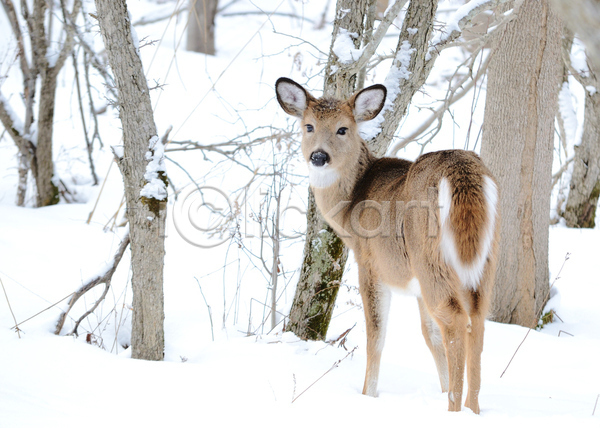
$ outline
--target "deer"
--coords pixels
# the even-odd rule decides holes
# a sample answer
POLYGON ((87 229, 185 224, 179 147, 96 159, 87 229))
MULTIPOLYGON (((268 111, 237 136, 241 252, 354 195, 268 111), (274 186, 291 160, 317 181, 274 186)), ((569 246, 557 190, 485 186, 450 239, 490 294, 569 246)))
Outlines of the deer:
POLYGON ((346 100, 315 97, 293 80, 283 77, 278 79, 275 86, 278 103, 286 113, 299 119, 302 131, 301 152, 308 166, 309 183, 318 209, 325 220, 353 252, 358 267, 359 287, 366 322, 367 360, 363 394, 376 398, 382 350, 384 345, 392 289, 413 290, 418 302, 422 334, 435 362, 442 391, 448 393, 448 411, 461 411, 465 365, 467 369, 468 391, 464 405, 478 415, 484 328, 494 284, 499 238, 498 184, 476 152, 461 150, 445 150, 423 154, 413 161, 396 158, 374 156, 359 132, 359 124, 374 119, 383 109, 387 93, 386 87, 378 84, 362 89, 346 100))

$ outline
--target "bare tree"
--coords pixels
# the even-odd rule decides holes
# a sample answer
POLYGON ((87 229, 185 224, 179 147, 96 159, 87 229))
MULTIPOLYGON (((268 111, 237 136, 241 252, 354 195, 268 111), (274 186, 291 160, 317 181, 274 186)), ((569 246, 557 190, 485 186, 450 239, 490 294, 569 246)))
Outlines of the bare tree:
POLYGON ((122 125, 124 148, 122 155, 115 153, 124 180, 130 236, 133 299, 132 358, 162 361, 164 352, 164 312, 163 289, 164 237, 167 195, 166 189, 167 179, 163 160, 164 146, 157 136, 146 78, 143 72, 141 60, 132 35, 132 30, 125 0, 96 0, 97 14, 110 65, 113 71, 118 92, 117 104, 122 125))
POLYGON ((538 315, 548 298, 549 288, 548 255, 549 211, 554 136, 554 126, 562 66, 560 51, 562 27, 557 15, 550 8, 548 1, 525 0, 518 11, 517 16, 506 28, 494 49, 488 73, 487 93, 481 153, 482 157, 494 175, 498 178, 501 191, 500 210, 502 214, 500 250, 494 300, 491 305, 494 320, 531 327, 536 325, 538 315))
POLYGON ((0 120, 19 149, 19 185, 17 195, 17 205, 22 206, 25 202, 28 170, 31 170, 37 188, 36 199, 37 206, 55 205, 59 200, 59 192, 54 180, 54 168, 52 147, 56 90, 58 75, 73 50, 74 36, 67 23, 74 21, 81 7, 81 0, 74 0, 71 12, 67 11, 63 1, 61 5, 63 22, 64 41, 60 43, 58 52, 50 52, 49 47, 58 43, 53 39, 50 29, 46 28, 46 22, 52 23, 54 19, 53 13, 48 11, 48 2, 44 0, 35 0, 31 10, 27 2, 21 2, 21 19, 17 13, 12 0, 2 0, 2 4, 17 43, 20 70, 23 78, 23 92, 22 97, 25 103, 25 113, 24 118, 17 115, 6 98, 0 95, 0 120), (37 122, 34 114, 36 90, 38 79, 40 83, 37 122), (29 36, 30 53, 25 39, 29 36), (28 30, 24 35, 22 21, 28 30))
POLYGON ((215 55, 215 18, 218 6, 218 0, 189 0, 189 9, 187 33, 187 50, 211 55, 215 55))

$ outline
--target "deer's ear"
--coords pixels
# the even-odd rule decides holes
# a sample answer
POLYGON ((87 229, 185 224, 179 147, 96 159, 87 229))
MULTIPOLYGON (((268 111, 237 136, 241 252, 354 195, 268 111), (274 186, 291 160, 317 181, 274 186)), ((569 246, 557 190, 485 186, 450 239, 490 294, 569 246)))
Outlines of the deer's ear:
POLYGON ((290 79, 282 77, 278 79, 275 86, 276 88, 277 99, 283 110, 290 115, 302 118, 307 107, 309 99, 313 97, 301 86, 297 83, 290 79))
POLYGON ((387 92, 386 87, 380 84, 376 84, 362 90, 356 94, 349 100, 349 104, 352 108, 354 112, 354 116, 357 123, 360 122, 371 120, 377 116, 384 106, 387 92))

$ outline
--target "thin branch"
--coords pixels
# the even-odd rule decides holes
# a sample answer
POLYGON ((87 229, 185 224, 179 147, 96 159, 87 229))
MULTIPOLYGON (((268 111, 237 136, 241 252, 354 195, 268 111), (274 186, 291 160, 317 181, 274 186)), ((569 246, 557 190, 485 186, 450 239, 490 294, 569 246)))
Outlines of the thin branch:
POLYGON ((17 43, 18 53, 20 65, 23 76, 29 76, 30 72, 30 69, 25 51, 25 46, 23 36, 17 15, 12 0, 1 0, 3 6, 16 39, 17 43))
POLYGON ((564 162, 560 169, 552 176, 552 183, 551 188, 553 188, 557 184, 560 179, 562 175, 568 168, 574 159, 574 157, 570 158, 564 162))
MULTIPOLYGON (((486 0, 472 7, 470 2, 458 9, 449 21, 455 24, 449 34, 440 36, 438 40, 434 40, 433 46, 429 49, 432 59, 439 54, 442 49, 450 47, 451 43, 461 37, 464 30, 472 26, 472 20, 481 13, 498 7, 503 4, 511 2, 513 0, 486 0)), ((518 0, 513 8, 513 13, 507 15, 505 14, 499 23, 503 24, 514 18, 514 11, 520 4, 523 0, 518 0)))
POLYGON ((19 339, 21 338, 20 331, 20 330, 17 326, 18 324, 8 297, 5 287, 1 278, 0 276, 0 283, 2 286, 7 303, 12 316, 15 323, 15 328, 17 332, 19 339))
MULTIPOLYGON (((111 279, 119 264, 126 249, 130 242, 130 236, 128 232, 121 242, 119 247, 108 270, 102 274, 97 276, 86 283, 80 289, 73 293, 68 305, 68 307, 60 316, 54 332, 56 335, 60 334, 67 316, 79 298, 99 284, 106 284, 106 290, 96 303, 93 309, 95 309, 104 298, 110 284, 111 279)), ((76 324, 74 328, 70 334, 77 334, 77 328, 79 324, 92 311, 88 311, 76 324)))
POLYGON ((66 38, 53 68, 60 70, 73 50, 75 32, 68 29, 73 29, 74 25, 68 25, 69 22, 73 24, 77 15, 78 15, 81 8, 81 0, 74 0, 73 7, 70 13, 67 10, 63 0, 60 1, 63 18, 63 26, 66 34, 66 38))
POLYGON ((463 98, 474 87, 477 82, 486 72, 492 55, 489 55, 479 68, 476 75, 467 74, 453 87, 449 90, 443 103, 439 108, 435 110, 431 116, 409 135, 393 146, 389 151, 389 156, 395 156, 398 151, 407 146, 410 142, 414 141, 422 134, 437 120, 441 118, 451 105, 463 98), (462 88, 460 92, 457 91, 462 88))
POLYGON ((340 363, 350 356, 353 355, 354 351, 359 347, 356 346, 346 354, 346 356, 339 360, 334 363, 330 369, 329 369, 318 378, 305 389, 297 396, 292 400, 292 404, 293 403, 309 389, 312 387, 325 376, 340 365, 340 363))
POLYGON ((394 4, 388 8, 387 12, 381 21, 371 39, 364 49, 361 55, 354 65, 356 70, 357 71, 365 67, 374 54, 383 39, 389 28, 407 2, 407 0, 395 0, 394 4))
POLYGON ((80 83, 79 72, 75 50, 72 54, 73 65, 75 73, 75 83, 79 107, 80 115, 88 156, 88 160, 93 181, 94 186, 98 184, 98 178, 96 173, 92 155, 93 155, 93 144, 88 135, 84 112, 83 108, 83 104, 80 83))
MULTIPOLYGON (((525 336, 515 351, 501 375, 500 378, 502 378, 505 373, 515 357, 520 348, 523 344, 532 330, 532 328, 529 328, 525 336)), ((558 279, 560 279, 560 275, 566 263, 570 257, 570 253, 566 253, 563 263, 557 275, 552 283, 549 288, 547 295, 544 300, 546 300, 552 288, 555 284, 558 279)), ((540 308, 536 317, 536 320, 539 320, 543 308, 540 308)))
POLYGON ((211 307, 208 303, 206 298, 202 290, 202 288, 198 279, 199 278, 194 277, 199 287, 200 291, 200 292, 207 307, 211 328, 211 335, 213 343, 214 341, 214 332, 212 314, 211 307))

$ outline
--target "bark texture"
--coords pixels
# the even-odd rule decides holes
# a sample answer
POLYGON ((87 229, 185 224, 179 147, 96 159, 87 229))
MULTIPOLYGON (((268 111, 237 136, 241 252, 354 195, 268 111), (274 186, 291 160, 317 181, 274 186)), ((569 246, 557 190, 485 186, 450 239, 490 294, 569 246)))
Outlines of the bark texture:
POLYGON ((166 212, 166 199, 160 200, 139 196, 146 181, 144 176, 148 162, 146 155, 149 150, 149 140, 156 135, 156 131, 146 78, 143 72, 142 64, 131 35, 131 26, 125 0, 96 0, 97 14, 110 65, 113 71, 118 92, 118 107, 123 130, 124 156, 118 162, 124 179, 128 221, 130 229, 133 301, 133 319, 131 344, 133 358, 152 360, 162 360, 164 352, 164 332, 163 327, 164 313, 163 290, 164 234, 166 212))
POLYGON ((501 192, 500 209, 502 214, 500 250, 495 291, 492 307, 492 318, 500 322, 513 323, 529 327, 535 326, 540 312, 548 298, 549 288, 548 255, 548 237, 554 126, 561 72, 560 49, 562 26, 557 16, 549 6, 548 0, 524 0, 517 17, 509 23, 494 50, 488 73, 488 82, 481 156, 499 182, 501 192))
POLYGON ((217 12, 218 0, 190 0, 189 11, 187 34, 187 50, 211 55, 215 55, 215 17, 217 12))
POLYGON ((595 228, 595 219, 600 191, 600 92, 586 90, 585 103, 584 126, 581 143, 575 147, 575 152, 569 192, 565 209, 563 216, 568 227, 595 228))

